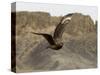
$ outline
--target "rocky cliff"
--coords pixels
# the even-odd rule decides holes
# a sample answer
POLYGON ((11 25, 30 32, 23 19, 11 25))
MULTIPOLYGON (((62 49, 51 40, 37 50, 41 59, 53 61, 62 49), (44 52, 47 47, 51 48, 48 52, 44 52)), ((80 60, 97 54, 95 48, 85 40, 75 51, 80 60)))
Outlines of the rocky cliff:
POLYGON ((58 51, 56 51, 51 49, 47 49, 45 48, 49 45, 47 41, 41 36, 34 35, 30 33, 31 31, 38 32, 43 32, 51 34, 53 34, 55 28, 59 22, 62 17, 63 16, 51 16, 49 13, 45 12, 17 12, 16 15, 16 52, 17 56, 16 59, 17 61, 16 66, 17 72, 21 72, 36 71, 41 71, 58 70, 62 70, 75 69, 92 68, 96 68, 97 66, 97 41, 96 26, 93 21, 89 15, 84 15, 80 13, 75 13, 73 16, 72 20, 66 27, 66 29, 63 36, 64 45, 63 48, 58 51))

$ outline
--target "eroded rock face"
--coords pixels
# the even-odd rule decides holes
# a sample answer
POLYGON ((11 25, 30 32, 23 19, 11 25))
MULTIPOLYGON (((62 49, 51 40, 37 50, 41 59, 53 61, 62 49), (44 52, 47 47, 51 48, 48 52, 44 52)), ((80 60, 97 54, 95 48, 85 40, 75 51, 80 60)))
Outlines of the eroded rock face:
POLYGON ((25 72, 36 71, 40 71, 59 70, 63 70, 74 69, 93 68, 97 67, 97 44, 96 46, 97 40, 96 42, 97 38, 96 29, 94 24, 93 21, 90 16, 82 15, 84 14, 76 13, 74 14, 71 22, 66 27, 66 28, 65 32, 63 36, 64 44, 63 48, 58 51, 53 50, 48 48, 49 49, 45 48, 49 45, 47 41, 41 36, 34 35, 30 33, 31 31, 38 32, 53 33, 56 26, 59 22, 61 18, 61 16, 56 17, 50 16, 50 14, 49 13, 41 12, 19 12, 15 15, 17 15, 17 19, 16 20, 17 24, 16 27, 16 31, 17 35, 16 36, 16 55, 17 53, 16 61, 17 59, 16 68, 17 72, 25 72))
POLYGON ((73 35, 82 35, 80 34, 84 35, 85 33, 94 32, 95 30, 95 23, 94 25, 93 21, 89 15, 84 15, 79 13, 75 13, 73 16, 72 20, 71 21, 66 27, 66 32, 73 35))

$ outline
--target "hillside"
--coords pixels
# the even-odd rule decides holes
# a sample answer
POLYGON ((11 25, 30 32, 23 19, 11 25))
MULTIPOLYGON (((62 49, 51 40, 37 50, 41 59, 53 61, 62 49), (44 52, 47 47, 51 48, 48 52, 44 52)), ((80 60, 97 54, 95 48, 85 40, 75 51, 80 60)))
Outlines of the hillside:
POLYGON ((66 27, 66 29, 63 36, 64 45, 63 48, 58 51, 56 51, 51 49, 47 49, 45 48, 49 45, 47 41, 41 36, 36 35, 29 33, 32 31, 37 32, 41 32, 46 33, 53 34, 55 28, 59 22, 62 16, 52 16, 47 12, 17 12, 16 15, 16 49, 17 59, 16 57, 17 62, 16 69, 17 67, 17 72, 21 72, 36 71, 41 71, 58 70, 81 69, 92 68, 96 68, 97 66, 97 39, 96 26, 93 22, 93 21, 89 15, 84 15, 80 13, 75 13, 73 16, 72 20, 66 27))

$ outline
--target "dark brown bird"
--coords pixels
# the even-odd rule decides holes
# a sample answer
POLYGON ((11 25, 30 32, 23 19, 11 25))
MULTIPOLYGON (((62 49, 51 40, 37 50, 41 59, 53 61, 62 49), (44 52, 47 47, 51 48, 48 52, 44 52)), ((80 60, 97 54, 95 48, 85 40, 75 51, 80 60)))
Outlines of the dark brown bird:
POLYGON ((62 38, 63 33, 66 28, 66 26, 71 20, 73 13, 66 15, 63 17, 62 18, 58 25, 57 26, 54 33, 54 36, 50 35, 51 34, 40 33, 30 32, 37 35, 41 35, 47 40, 50 45, 47 47, 53 49, 53 50, 57 50, 61 49, 63 45, 62 38))

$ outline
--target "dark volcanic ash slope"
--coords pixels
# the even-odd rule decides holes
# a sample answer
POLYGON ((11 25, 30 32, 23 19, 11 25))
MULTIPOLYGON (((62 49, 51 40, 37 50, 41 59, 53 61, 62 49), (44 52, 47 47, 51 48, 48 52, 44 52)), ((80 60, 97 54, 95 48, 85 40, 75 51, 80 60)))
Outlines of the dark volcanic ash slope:
POLYGON ((75 13, 71 22, 66 27, 65 34, 64 32, 63 38, 64 44, 63 48, 58 51, 57 51, 50 49, 46 49, 47 45, 48 47, 48 42, 41 36, 34 35, 30 33, 30 31, 41 32, 43 32, 53 34, 54 30, 56 26, 59 22, 61 18, 61 15, 60 17, 56 17, 50 16, 50 14, 49 13, 41 12, 17 12, 17 17, 16 34, 17 34, 16 38, 16 42, 17 58, 17 62, 16 66, 17 72, 22 72, 37 71, 41 71, 58 70, 62 70, 75 69, 92 68, 96 68, 97 66, 97 49, 96 44, 97 44, 96 40, 97 40, 96 28, 94 23, 90 16, 79 14, 81 13, 75 13))

